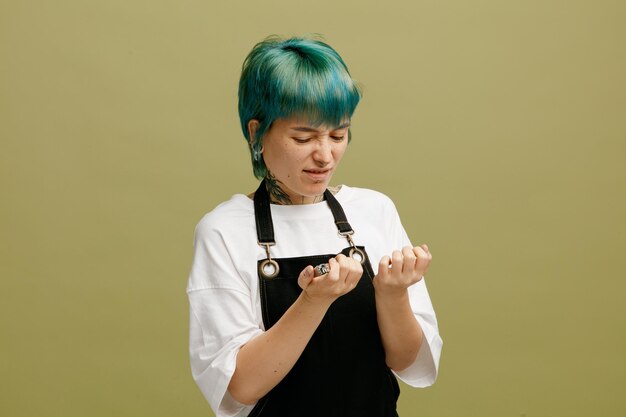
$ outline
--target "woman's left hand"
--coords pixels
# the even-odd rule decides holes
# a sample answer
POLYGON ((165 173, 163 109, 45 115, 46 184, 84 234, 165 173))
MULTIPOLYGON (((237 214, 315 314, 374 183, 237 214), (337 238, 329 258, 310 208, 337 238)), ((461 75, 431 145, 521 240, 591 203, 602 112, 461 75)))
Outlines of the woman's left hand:
POLYGON ((432 258, 426 243, 412 248, 409 246, 404 247, 401 251, 397 250, 393 252, 391 257, 385 256, 379 261, 378 273, 373 281, 374 287, 378 294, 387 296, 400 295, 405 294, 408 287, 420 281, 426 273, 432 258))

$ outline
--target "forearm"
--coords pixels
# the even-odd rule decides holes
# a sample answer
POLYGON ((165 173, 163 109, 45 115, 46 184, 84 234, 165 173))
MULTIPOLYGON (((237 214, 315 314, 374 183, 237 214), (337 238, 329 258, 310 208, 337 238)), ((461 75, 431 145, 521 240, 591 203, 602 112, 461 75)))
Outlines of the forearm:
POLYGON ((235 371, 228 388, 231 395, 238 401, 245 404, 252 404, 256 402, 280 382, 291 369, 299 357, 322 320, 330 304, 311 302, 303 292, 300 296, 278 321, 270 329, 254 338, 244 345, 238 352, 235 371))
POLYGON ((377 318, 385 353, 387 366, 396 371, 401 371, 411 365, 417 356, 423 339, 423 333, 421 327, 413 314, 409 300, 408 291, 402 292, 404 293, 385 296, 376 293, 377 318))

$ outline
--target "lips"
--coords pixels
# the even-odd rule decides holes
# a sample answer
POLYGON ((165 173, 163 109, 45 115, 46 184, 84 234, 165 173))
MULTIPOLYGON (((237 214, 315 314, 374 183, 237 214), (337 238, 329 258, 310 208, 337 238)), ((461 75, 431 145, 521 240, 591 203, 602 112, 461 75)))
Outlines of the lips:
POLYGON ((304 170, 308 177, 315 181, 322 181, 327 179, 330 175, 332 171, 332 169, 312 169, 310 170, 304 170))

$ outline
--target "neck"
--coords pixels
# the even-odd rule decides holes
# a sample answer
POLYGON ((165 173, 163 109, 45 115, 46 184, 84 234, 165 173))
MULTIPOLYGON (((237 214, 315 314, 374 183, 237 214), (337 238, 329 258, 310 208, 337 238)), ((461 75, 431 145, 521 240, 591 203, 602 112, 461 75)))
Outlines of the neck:
POLYGON ((298 205, 318 203, 324 200, 323 194, 316 196, 291 195, 284 190, 283 184, 279 181, 269 172, 265 179, 266 179, 266 186, 270 199, 271 203, 282 205, 298 205))

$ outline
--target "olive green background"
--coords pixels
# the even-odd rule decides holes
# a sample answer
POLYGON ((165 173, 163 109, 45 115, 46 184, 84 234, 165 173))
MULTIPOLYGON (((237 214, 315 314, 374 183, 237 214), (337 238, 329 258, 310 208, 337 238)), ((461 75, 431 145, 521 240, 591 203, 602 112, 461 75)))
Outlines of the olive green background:
POLYGON ((203 214, 236 192, 251 192, 256 185, 236 111, 237 84, 242 61, 254 44, 270 34, 291 35, 319 32, 342 55, 365 94, 353 118, 353 141, 333 182, 377 189, 393 197, 413 244, 429 243, 434 257, 427 279, 444 343, 439 377, 434 387, 414 391, 404 386, 399 407, 401 416, 450 417, 626 416, 626 309, 623 259, 626 246, 626 3, 620 1, 316 1, 213 2, 207 1, 13 1, 0 2, 0 276, 0 413, 3 417, 64 416, 210 416, 210 409, 191 378, 188 360, 188 309, 185 287, 191 262, 194 227, 203 214))

